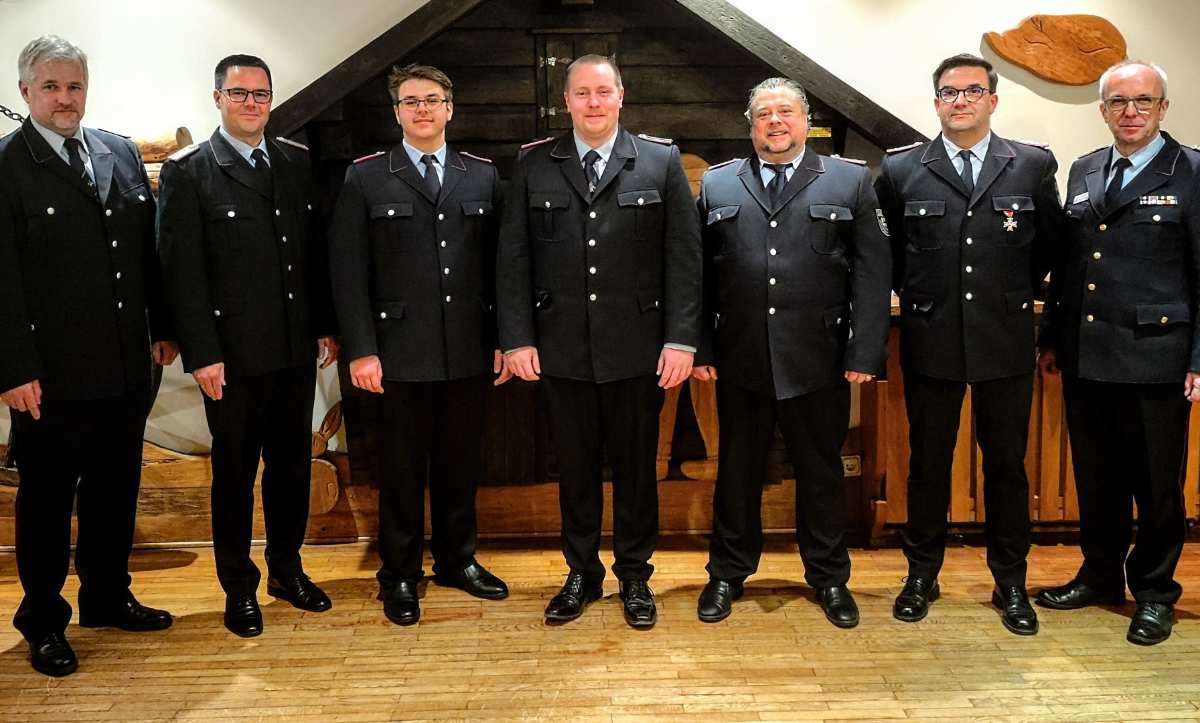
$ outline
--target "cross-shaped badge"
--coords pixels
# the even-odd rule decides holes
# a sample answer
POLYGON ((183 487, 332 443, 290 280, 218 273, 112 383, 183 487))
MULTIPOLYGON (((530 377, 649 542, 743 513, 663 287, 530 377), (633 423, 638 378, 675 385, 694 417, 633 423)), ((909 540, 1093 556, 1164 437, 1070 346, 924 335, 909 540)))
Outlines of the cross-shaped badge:
POLYGON ((1004 211, 1006 218, 1003 224, 1003 228, 1008 232, 1014 232, 1017 228, 1017 222, 1014 211, 1004 211))

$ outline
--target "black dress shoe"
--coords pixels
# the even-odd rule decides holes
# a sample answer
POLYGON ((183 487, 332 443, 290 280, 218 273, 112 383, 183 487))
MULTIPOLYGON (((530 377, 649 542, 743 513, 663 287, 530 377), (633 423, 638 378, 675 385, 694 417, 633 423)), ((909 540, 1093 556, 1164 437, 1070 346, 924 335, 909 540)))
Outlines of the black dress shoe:
POLYGON ((224 616, 224 623, 228 630, 239 636, 248 638, 260 635, 263 631, 263 619, 259 605, 253 594, 248 595, 227 596, 224 616))
POLYGON ((74 673, 78 667, 78 660, 72 648, 66 639, 64 634, 56 632, 47 634, 29 642, 31 661, 32 667, 42 674, 54 677, 61 677, 74 673))
POLYGON ((1137 608, 1129 627, 1127 638, 1130 642, 1141 645, 1154 645, 1165 641, 1171 634, 1173 623, 1173 606, 1165 603, 1150 602, 1138 603, 1137 608))
POLYGON ((550 601, 545 610, 545 619, 550 622, 565 622, 573 620, 580 616, 587 605, 603 596, 602 582, 589 582, 582 573, 572 571, 568 575, 564 584, 560 590, 550 601))
POLYGON ((992 596, 992 604, 1000 610, 1002 622, 1005 628, 1016 635, 1035 635, 1039 629, 1036 613, 1029 601, 1025 588, 1021 586, 1002 586, 994 589, 992 596))
POLYGON ((1036 597, 1036 602, 1043 607, 1060 610, 1072 610, 1094 605, 1122 605, 1125 601, 1124 591, 1104 591, 1093 588, 1081 582, 1073 580, 1064 585, 1041 590, 1036 597))
POLYGON ((281 599, 300 609, 312 612, 321 612, 331 609, 332 603, 328 596, 314 583, 302 573, 291 577, 283 578, 268 578, 267 593, 276 598, 281 599))
POLYGON ((173 619, 168 611, 143 606, 130 593, 126 599, 118 604, 99 609, 90 607, 80 611, 79 623, 81 627, 91 628, 102 627, 110 627, 132 632, 154 631, 166 629, 172 625, 173 619))
POLYGON ((927 616, 930 604, 940 598, 940 587, 936 579, 927 578, 916 576, 909 576, 902 590, 894 601, 893 610, 893 615, 896 619, 907 622, 918 622, 927 616))
POLYGON ((627 624, 635 628, 651 628, 657 623, 657 610, 653 591, 645 580, 627 580, 620 582, 620 597, 623 602, 623 608, 624 618, 627 624))
POLYGON ((817 590, 817 597, 827 618, 831 623, 840 628, 853 628, 859 624, 859 610, 851 593, 845 585, 826 587, 817 590))
POLYGON ((400 581, 383 594, 384 610, 386 618, 395 624, 404 626, 416 624, 420 618, 420 611, 417 584, 411 581, 400 581))
POLYGON ((718 622, 728 617, 732 611, 732 602, 742 597, 744 590, 743 582, 710 579, 699 596, 697 610, 699 619, 704 622, 718 622))
POLYGON ((437 575, 437 579, 439 583, 462 590, 475 597, 491 600, 505 599, 509 593, 507 586, 503 581, 476 562, 473 561, 460 569, 450 573, 437 575))

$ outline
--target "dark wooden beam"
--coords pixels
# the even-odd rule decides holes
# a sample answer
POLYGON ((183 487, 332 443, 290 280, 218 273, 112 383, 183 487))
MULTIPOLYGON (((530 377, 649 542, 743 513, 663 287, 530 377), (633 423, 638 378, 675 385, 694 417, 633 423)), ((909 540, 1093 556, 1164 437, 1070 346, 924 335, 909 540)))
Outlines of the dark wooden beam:
POLYGON ((292 135, 321 113, 325 108, 339 100, 394 62, 422 45, 481 4, 486 0, 431 0, 397 24, 274 109, 269 125, 271 135, 292 135))
POLYGON ((787 77, 802 80, 807 89, 845 117, 867 138, 882 148, 894 147, 926 139, 922 134, 834 75, 725 0, 675 0, 681 5, 721 34, 743 47, 787 77))

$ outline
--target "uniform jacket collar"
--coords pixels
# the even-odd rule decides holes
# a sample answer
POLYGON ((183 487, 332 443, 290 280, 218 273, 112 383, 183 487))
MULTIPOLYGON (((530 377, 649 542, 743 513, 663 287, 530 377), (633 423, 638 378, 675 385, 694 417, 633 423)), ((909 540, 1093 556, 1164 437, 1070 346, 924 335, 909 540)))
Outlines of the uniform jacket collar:
POLYGON ((91 158, 96 186, 95 190, 89 186, 85 178, 75 176, 70 167, 50 146, 28 119, 22 124, 21 131, 33 160, 61 177, 90 199, 102 204, 110 192, 114 165, 113 153, 101 139, 97 131, 84 127, 84 136, 91 158))
POLYGON ((1096 215, 1103 219, 1113 215, 1138 198, 1169 182, 1174 173, 1181 151, 1180 144, 1164 131, 1160 131, 1165 142, 1164 146, 1145 168, 1120 191, 1112 208, 1106 208, 1104 201, 1108 162, 1111 154, 1107 149, 1103 152, 1094 153, 1083 161, 1086 186, 1090 203, 1096 215))
POLYGON ((737 174, 746 189, 769 217, 776 215, 790 203, 792 199, 825 171, 822 156, 806 149, 800 164, 793 172, 784 189, 778 208, 772 209, 766 192, 762 184, 757 155, 743 160, 737 174))
POLYGON ((430 192, 421 173, 413 164, 404 146, 402 142, 392 148, 388 156, 388 171, 395 175, 436 208, 441 208, 443 203, 466 174, 466 166, 460 155, 452 145, 447 144, 446 148, 445 165, 439 197, 435 199, 430 192))
POLYGON ((605 166, 604 173, 594 193, 589 194, 588 185, 582 166, 582 160, 578 155, 573 131, 569 131, 560 137, 549 155, 560 163, 560 169, 571 185, 585 202, 598 198, 624 168, 628 159, 634 159, 639 155, 632 135, 622 127, 619 127, 613 150, 605 166))
MULTIPOLYGON (((209 141, 211 151, 220 168, 238 182, 269 199, 275 198, 273 188, 254 170, 240 153, 225 139, 217 128, 213 133, 209 141)), ((279 172, 286 163, 284 153, 268 139, 267 141, 271 172, 276 177, 280 176, 279 172)))
MULTIPOLYGON (((1010 142, 992 132, 988 149, 978 178, 968 199, 967 208, 973 208, 1017 155, 1010 142)), ((947 153, 941 134, 927 144, 921 160, 927 167, 961 195, 967 197, 967 191, 960 176, 955 170, 947 153)))

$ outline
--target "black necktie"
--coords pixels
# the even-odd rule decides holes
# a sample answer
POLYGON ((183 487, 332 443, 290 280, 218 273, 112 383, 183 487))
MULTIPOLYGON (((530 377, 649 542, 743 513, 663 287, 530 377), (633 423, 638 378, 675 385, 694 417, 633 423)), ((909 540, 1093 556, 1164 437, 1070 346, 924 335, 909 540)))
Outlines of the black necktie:
POLYGON ((583 160, 585 167, 585 171, 589 184, 589 193, 594 193, 600 182, 600 176, 597 170, 596 163, 600 158, 599 153, 593 149, 588 151, 584 156, 583 160))
POLYGON ((82 155, 82 146, 80 141, 75 138, 67 138, 64 142, 64 147, 68 150, 69 165, 75 175, 90 187, 95 186, 87 173, 85 164, 82 155))
POLYGON ((273 189, 273 181, 270 166, 265 153, 261 148, 255 148, 251 154, 251 158, 254 162, 254 170, 256 174, 261 180, 262 185, 266 189, 273 189))
POLYGON ((429 154, 421 156, 421 161, 425 166, 425 172, 424 177, 426 185, 432 197, 436 200, 440 193, 441 185, 435 165, 436 163, 436 156, 429 154))
POLYGON ((1123 157, 1117 159, 1113 164, 1114 171, 1112 179, 1105 192, 1104 203, 1106 211, 1111 210, 1115 207, 1118 196, 1122 189, 1125 170, 1133 165, 1129 159, 1123 157))
POLYGON ((974 187, 974 181, 970 150, 962 150, 957 155, 962 159, 963 165, 961 172, 961 178, 968 194, 972 194, 974 187))
POLYGON ((768 185, 767 189, 769 201, 773 210, 777 210, 779 206, 787 180, 786 173, 786 169, 792 164, 778 164, 766 163, 765 166, 775 174, 768 185))

